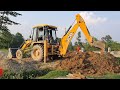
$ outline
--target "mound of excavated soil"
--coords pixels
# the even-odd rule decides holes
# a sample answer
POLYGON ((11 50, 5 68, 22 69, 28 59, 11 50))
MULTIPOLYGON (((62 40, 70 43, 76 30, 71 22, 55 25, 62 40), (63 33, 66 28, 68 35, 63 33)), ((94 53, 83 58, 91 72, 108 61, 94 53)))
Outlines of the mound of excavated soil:
POLYGON ((78 73, 78 72, 82 74, 87 76, 88 75, 102 75, 109 72, 114 73, 118 73, 120 72, 120 68, 119 61, 112 55, 107 53, 103 55, 97 54, 99 53, 90 52, 86 52, 77 54, 74 52, 70 53, 67 53, 67 54, 64 60, 58 62, 60 63, 56 66, 57 69, 64 70, 68 70, 72 72, 73 73, 78 73))

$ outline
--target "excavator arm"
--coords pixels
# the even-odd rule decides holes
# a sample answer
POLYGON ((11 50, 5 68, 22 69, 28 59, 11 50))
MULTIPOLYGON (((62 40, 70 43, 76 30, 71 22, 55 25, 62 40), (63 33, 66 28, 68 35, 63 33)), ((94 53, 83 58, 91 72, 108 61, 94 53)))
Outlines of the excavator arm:
POLYGON ((88 42, 91 46, 94 46, 99 48, 103 50, 102 51, 104 50, 105 46, 105 44, 100 41, 97 41, 97 42, 93 40, 93 38, 90 34, 88 29, 82 17, 78 14, 76 16, 76 21, 75 19, 76 23, 75 22, 74 26, 71 26, 66 33, 61 39, 59 51, 60 51, 60 55, 64 56, 66 53, 68 46, 70 42, 74 36, 79 27, 80 27, 86 38, 88 42))

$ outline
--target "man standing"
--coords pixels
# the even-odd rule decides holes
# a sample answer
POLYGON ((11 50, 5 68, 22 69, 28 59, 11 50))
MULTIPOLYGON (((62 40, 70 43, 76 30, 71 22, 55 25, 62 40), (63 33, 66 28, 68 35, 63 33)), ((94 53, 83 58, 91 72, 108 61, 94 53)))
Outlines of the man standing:
POLYGON ((79 53, 81 49, 80 46, 77 46, 76 49, 76 54, 78 54, 79 53))

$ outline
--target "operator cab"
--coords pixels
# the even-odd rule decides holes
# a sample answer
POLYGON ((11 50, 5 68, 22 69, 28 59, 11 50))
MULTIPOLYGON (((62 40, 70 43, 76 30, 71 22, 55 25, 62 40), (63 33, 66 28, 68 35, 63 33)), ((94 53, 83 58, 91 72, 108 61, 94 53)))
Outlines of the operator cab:
POLYGON ((56 44, 57 42, 57 36, 56 35, 57 27, 50 25, 36 25, 38 26, 34 26, 33 29, 32 40, 36 42, 38 41, 49 40, 47 41, 51 44, 56 44))

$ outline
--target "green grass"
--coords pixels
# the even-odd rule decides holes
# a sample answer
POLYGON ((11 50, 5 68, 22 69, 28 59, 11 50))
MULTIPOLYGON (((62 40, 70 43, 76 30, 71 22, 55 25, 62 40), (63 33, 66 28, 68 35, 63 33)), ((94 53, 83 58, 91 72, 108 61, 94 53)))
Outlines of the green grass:
POLYGON ((6 70, 5 69, 2 77, 0 77, 0 79, 35 79, 36 77, 45 75, 49 72, 51 71, 47 69, 44 70, 34 70, 27 72, 29 71, 25 71, 21 70, 20 72, 14 72, 6 70))
POLYGON ((120 79, 120 75, 118 74, 109 73, 105 74, 106 75, 96 77, 90 76, 87 78, 99 79, 120 79))
POLYGON ((8 53, 8 49, 0 49, 0 51, 5 52, 3 53, 8 53))
POLYGON ((117 57, 117 60, 120 60, 120 57, 117 57))
POLYGON ((15 73, 17 72, 13 72, 6 70, 5 70, 3 75, 4 76, 0 77, 0 79, 50 79, 62 76, 65 76, 70 72, 66 71, 52 71, 48 69, 44 69, 46 70, 33 70, 28 72, 24 71, 22 71, 15 73))
POLYGON ((38 79, 53 79, 58 77, 65 76, 70 72, 66 71, 60 71, 54 70, 56 71, 51 71, 47 74, 41 77, 38 77, 38 79))

